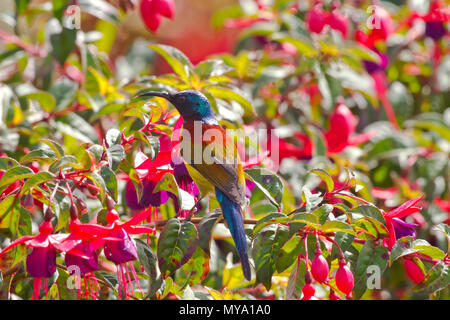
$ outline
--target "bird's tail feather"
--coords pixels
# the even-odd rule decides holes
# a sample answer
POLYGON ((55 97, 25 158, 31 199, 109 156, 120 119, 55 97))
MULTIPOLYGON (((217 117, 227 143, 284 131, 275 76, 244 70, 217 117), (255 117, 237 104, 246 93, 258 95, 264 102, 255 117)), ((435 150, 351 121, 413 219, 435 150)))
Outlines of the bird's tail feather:
POLYGON ((215 188, 216 197, 222 209, 223 215, 227 223, 231 233, 241 260, 242 267, 244 275, 247 280, 251 280, 251 273, 248 255, 248 250, 244 226, 243 218, 239 204, 236 203, 230 200, 219 188, 215 188))

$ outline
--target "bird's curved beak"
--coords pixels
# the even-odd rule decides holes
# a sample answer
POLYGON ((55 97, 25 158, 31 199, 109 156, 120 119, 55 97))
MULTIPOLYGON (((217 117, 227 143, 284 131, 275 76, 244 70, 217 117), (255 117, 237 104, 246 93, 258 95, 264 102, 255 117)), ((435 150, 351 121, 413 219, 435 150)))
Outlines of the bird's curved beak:
POLYGON ((139 97, 151 97, 156 96, 164 98, 169 101, 171 102, 172 98, 172 95, 169 93, 165 92, 161 92, 151 91, 152 92, 147 92, 138 96, 139 97))

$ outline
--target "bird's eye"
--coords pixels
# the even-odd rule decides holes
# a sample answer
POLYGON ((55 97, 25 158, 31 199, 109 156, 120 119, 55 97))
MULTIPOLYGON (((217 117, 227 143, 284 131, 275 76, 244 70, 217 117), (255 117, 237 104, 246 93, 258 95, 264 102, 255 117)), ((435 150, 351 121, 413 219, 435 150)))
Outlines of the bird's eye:
POLYGON ((186 97, 184 96, 180 96, 179 99, 180 102, 185 102, 186 101, 186 97))

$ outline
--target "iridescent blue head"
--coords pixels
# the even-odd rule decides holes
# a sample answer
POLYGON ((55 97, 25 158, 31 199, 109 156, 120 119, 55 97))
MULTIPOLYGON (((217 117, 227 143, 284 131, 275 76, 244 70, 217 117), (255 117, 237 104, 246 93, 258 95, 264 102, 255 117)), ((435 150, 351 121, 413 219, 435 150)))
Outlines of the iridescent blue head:
POLYGON ((157 96, 162 97, 166 99, 174 105, 181 115, 185 121, 201 121, 205 123, 212 124, 217 124, 217 121, 211 109, 210 103, 206 97, 201 93, 195 90, 183 90, 185 91, 174 92, 176 93, 156 92, 148 92, 139 96, 157 96))

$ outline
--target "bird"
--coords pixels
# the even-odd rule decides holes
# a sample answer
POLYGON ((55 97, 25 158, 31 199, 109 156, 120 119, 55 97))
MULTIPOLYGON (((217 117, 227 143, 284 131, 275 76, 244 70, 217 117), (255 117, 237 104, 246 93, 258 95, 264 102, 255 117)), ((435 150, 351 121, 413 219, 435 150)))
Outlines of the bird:
POLYGON ((175 92, 158 92, 154 91, 143 93, 138 97, 161 97, 169 101, 176 108, 183 119, 183 128, 180 152, 191 177, 196 184, 202 197, 214 195, 219 203, 224 218, 234 241, 239 255, 244 276, 247 280, 251 280, 251 273, 246 236, 244 227, 243 208, 249 204, 245 194, 245 180, 243 168, 235 143, 226 133, 219 123, 213 112, 209 101, 201 92, 194 90, 184 90, 175 92))

